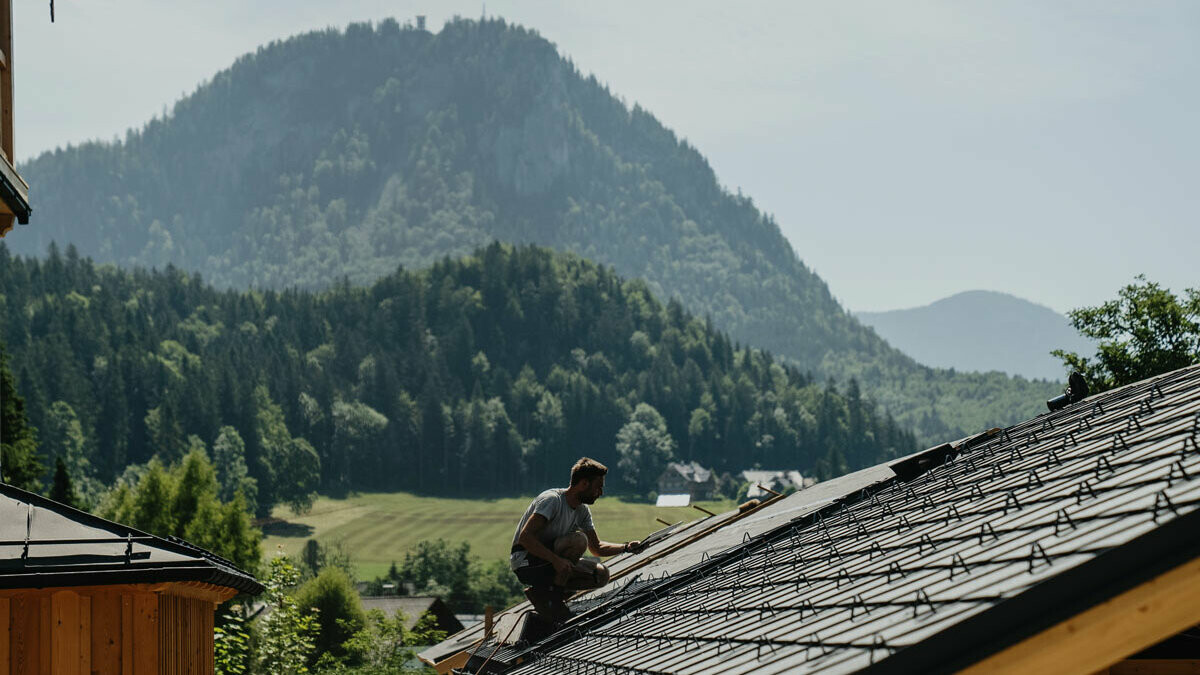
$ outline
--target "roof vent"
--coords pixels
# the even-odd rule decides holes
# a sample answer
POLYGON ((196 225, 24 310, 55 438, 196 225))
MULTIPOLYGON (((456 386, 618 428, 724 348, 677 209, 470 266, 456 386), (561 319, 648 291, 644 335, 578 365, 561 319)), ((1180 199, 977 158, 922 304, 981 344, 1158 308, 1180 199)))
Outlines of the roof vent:
POLYGON ((1051 412, 1061 409, 1068 405, 1082 400, 1088 396, 1089 392, 1087 383, 1082 374, 1076 371, 1071 373, 1068 380, 1068 386, 1064 393, 1061 395, 1046 401, 1046 405, 1051 412))

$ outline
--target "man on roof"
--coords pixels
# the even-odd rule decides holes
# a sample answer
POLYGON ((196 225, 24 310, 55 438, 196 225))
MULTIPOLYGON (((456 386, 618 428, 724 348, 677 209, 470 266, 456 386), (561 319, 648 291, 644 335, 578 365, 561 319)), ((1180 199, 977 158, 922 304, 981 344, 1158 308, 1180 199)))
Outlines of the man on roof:
POLYGON ((571 615, 564 602, 568 592, 599 587, 607 583, 609 576, 607 568, 599 562, 581 559, 586 550, 597 556, 609 556, 625 552, 639 553, 643 547, 638 540, 619 544, 601 541, 596 533, 589 508, 603 493, 607 466, 584 456, 576 462, 571 470, 569 487, 548 489, 537 496, 528 507, 514 533, 510 564, 518 579, 529 586, 525 592, 537 612, 551 621, 562 622, 571 615))

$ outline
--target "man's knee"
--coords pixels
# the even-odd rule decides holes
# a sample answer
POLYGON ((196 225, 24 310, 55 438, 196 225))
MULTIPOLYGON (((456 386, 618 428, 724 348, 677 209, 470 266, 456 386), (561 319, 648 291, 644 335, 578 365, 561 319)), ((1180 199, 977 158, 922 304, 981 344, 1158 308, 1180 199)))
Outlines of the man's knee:
POLYGON ((569 533, 555 540, 554 547, 555 554, 560 556, 569 560, 579 560, 587 550, 588 546, 588 540, 585 534, 577 531, 569 533))
POLYGON ((606 566, 602 563, 596 563, 593 573, 593 580, 597 587, 603 586, 608 583, 610 574, 606 566))
POLYGON ((567 589, 576 590, 586 590, 601 587, 608 583, 610 573, 604 564, 591 560, 582 560, 574 565, 571 575, 564 585, 567 589))

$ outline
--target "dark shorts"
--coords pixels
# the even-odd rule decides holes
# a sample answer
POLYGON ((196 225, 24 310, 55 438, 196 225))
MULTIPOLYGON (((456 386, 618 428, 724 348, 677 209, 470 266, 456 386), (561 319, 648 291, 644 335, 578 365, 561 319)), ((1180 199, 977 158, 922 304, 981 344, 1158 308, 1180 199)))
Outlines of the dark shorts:
POLYGON ((514 570, 515 575, 523 583, 535 588, 548 588, 553 586, 556 574, 555 570, 550 563, 529 554, 527 565, 514 570))

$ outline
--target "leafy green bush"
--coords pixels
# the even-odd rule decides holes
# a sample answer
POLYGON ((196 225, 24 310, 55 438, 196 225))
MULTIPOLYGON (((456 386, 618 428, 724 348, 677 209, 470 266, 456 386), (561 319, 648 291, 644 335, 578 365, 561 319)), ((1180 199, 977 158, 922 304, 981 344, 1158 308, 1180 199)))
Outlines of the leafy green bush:
POLYGON ((331 654, 323 654, 316 667, 316 672, 321 675, 374 675, 432 671, 417 662, 413 646, 435 644, 445 639, 447 633, 435 629, 436 618, 427 613, 419 618, 411 630, 405 627, 407 617, 400 613, 388 618, 379 609, 366 612, 364 626, 345 642, 346 656, 338 659, 331 654))
POLYGON ((340 659, 348 656, 347 641, 364 627, 365 617, 359 596, 350 579, 342 569, 331 566, 322 569, 318 575, 306 582, 295 593, 295 603, 302 611, 315 611, 319 628, 316 638, 316 654, 321 655, 329 654, 332 658, 340 659))
POLYGON ((270 564, 270 575, 265 584, 266 588, 263 598, 267 609, 262 617, 256 621, 252 651, 255 667, 252 672, 269 673, 276 675, 296 675, 309 672, 309 663, 317 654, 317 638, 321 629, 318 613, 303 605, 292 596, 292 591, 299 579, 299 573, 286 557, 273 558, 270 564))
POLYGON ((246 672, 251 659, 250 631, 241 612, 227 610, 218 615, 214 631, 215 675, 242 675, 246 672))

